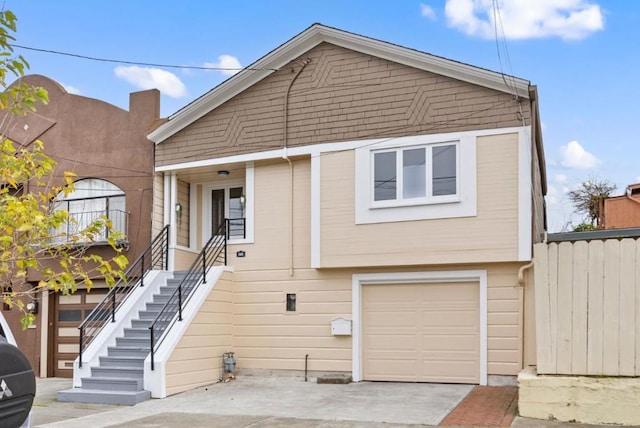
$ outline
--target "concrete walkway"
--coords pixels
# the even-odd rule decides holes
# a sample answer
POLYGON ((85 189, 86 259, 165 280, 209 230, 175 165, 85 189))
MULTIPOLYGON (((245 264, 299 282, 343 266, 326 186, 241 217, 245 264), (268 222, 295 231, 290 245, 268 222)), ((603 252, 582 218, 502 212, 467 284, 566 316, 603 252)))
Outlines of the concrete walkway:
MULTIPOLYGON (((457 385, 366 382, 343 385, 329 385, 303 381, 297 378, 270 378, 240 377, 232 382, 215 384, 172 396, 162 400, 154 399, 129 407, 57 402, 55 391, 71 387, 70 379, 38 379, 38 390, 32 413, 32 426, 81 428, 90 427, 173 427, 177 426, 202 427, 298 427, 397 428, 440 424, 473 389, 473 385, 457 385)), ((516 418, 512 426, 522 427, 565 426, 557 423, 516 418)))

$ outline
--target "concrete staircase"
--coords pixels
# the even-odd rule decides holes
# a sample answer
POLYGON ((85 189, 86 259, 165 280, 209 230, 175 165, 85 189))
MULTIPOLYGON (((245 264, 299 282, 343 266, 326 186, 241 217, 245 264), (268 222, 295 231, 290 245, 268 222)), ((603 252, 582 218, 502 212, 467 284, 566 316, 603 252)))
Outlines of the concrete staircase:
MULTIPOLYGON (((91 368, 91 376, 81 378, 82 387, 58 391, 58 401, 103 404, 134 405, 151 397, 151 393, 143 389, 144 371, 144 362, 150 351, 150 333, 149 326, 167 302, 185 276, 185 272, 175 272, 173 279, 167 280, 166 285, 161 286, 158 293, 153 295, 152 300, 146 303, 145 310, 139 310, 137 319, 132 319, 130 327, 125 327, 123 335, 116 338, 116 346, 109 346, 106 350, 106 356, 99 357, 99 365, 91 368)), ((165 330, 161 325, 159 330, 155 330, 155 337, 160 338, 165 330)), ((170 306, 172 313, 177 313, 177 304, 170 306)))

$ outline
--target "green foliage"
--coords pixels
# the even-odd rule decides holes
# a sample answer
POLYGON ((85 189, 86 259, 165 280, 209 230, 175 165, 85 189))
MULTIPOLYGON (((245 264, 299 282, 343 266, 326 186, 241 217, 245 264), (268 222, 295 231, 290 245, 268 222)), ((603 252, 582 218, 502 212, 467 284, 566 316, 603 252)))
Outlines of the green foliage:
POLYGON ((596 226, 590 223, 583 222, 574 227, 573 231, 576 232, 581 232, 597 230, 596 226))
MULTIPOLYGON (((7 137, 5 130, 0 127, 0 285, 2 289, 1 303, 18 308, 23 314, 21 321, 24 328, 32 323, 36 317, 26 311, 26 303, 44 289, 67 294, 75 292, 80 283, 84 283, 88 289, 93 285, 92 278, 102 277, 110 287, 119 279, 124 279, 124 271, 128 263, 117 244, 123 238, 122 234, 112 229, 112 225, 108 218, 102 217, 89 224, 73 228, 78 230, 70 236, 60 230, 67 230, 64 225, 75 222, 68 212, 58 207, 55 202, 62 196, 68 196, 74 189, 74 174, 66 172, 62 181, 58 183, 53 177, 56 162, 45 154, 43 142, 36 141, 26 147, 18 146, 7 137), (108 242, 115 252, 115 256, 107 260, 96 254, 87 254, 87 248, 104 234, 107 230, 108 242), (27 282, 32 274, 37 274, 39 281, 35 288, 27 282)), ((36 109, 38 103, 46 103, 48 99, 45 89, 31 87, 19 81, 9 86, 6 82, 8 76, 22 77, 29 66, 23 56, 14 56, 11 44, 16 27, 16 17, 11 11, 0 11, 0 85, 4 90, 0 95, 0 115, 9 119, 0 123, 6 127, 11 115, 24 115, 36 109)))

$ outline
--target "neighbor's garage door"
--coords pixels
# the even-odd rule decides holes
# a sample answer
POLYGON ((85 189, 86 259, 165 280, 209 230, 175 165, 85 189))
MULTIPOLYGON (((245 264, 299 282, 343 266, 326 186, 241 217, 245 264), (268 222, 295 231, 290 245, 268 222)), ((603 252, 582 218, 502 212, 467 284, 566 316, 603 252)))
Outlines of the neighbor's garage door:
POLYGON ((362 290, 363 346, 363 379, 368 380, 422 382, 465 383, 477 384, 480 380, 479 284, 475 282, 441 283, 365 285, 362 290))
POLYGON ((79 351, 79 332, 78 328, 81 322, 105 296, 107 289, 98 289, 94 287, 89 294, 86 290, 78 290, 71 295, 66 296, 61 294, 55 295, 55 315, 53 328, 55 337, 53 347, 53 375, 57 377, 73 377, 73 362, 77 356, 79 351))

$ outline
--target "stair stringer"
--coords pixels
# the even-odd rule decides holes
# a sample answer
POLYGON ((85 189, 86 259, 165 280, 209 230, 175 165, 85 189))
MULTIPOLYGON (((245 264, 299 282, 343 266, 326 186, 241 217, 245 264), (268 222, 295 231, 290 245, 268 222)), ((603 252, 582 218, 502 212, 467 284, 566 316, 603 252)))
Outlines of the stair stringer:
POLYGON ((95 367, 99 366, 99 360, 100 356, 107 356, 108 347, 116 345, 116 337, 124 336, 124 328, 130 326, 132 319, 137 319, 138 315, 138 311, 144 309, 146 303, 152 301, 154 294, 158 293, 161 286, 166 285, 167 279, 173 278, 173 272, 158 270, 151 270, 145 276, 145 286, 141 287, 137 287, 131 291, 131 294, 116 311, 116 321, 112 323, 108 323, 98 334, 83 353, 83 362, 82 367, 79 367, 79 357, 75 358, 73 373, 73 388, 82 388, 82 377, 91 377, 91 367, 95 367))
POLYGON ((151 370, 151 355, 147 356, 144 362, 144 380, 143 389, 151 392, 152 398, 164 398, 167 396, 166 389, 166 365, 173 352, 195 317, 220 278, 225 271, 233 271, 229 266, 215 266, 208 269, 207 274, 207 282, 197 287, 188 303, 182 310, 182 321, 176 321, 166 333, 166 336, 154 354, 154 370, 151 370))

